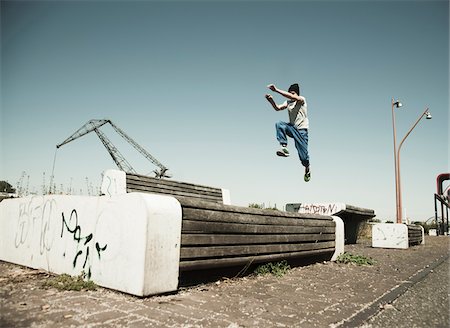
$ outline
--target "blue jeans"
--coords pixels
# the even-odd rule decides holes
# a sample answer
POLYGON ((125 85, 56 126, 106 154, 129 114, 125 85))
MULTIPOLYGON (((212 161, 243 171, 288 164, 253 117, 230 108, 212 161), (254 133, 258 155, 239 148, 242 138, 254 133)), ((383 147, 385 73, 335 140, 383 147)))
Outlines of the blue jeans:
POLYGON ((277 139, 281 145, 288 145, 287 136, 288 136, 294 139, 296 148, 301 162, 303 166, 307 167, 311 164, 309 163, 308 144, 308 129, 298 129, 290 123, 280 121, 276 123, 276 135, 277 139))

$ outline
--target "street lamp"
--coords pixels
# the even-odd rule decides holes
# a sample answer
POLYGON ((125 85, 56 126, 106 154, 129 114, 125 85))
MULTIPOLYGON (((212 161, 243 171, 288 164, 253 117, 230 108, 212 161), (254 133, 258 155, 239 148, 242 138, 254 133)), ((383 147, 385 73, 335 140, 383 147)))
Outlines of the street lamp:
POLYGON ((394 158, 395 176, 395 180, 396 202, 396 217, 398 222, 399 215, 399 211, 398 207, 399 201, 399 192, 398 173, 397 156, 396 135, 395 114, 394 110, 396 109, 394 108, 402 108, 402 103, 398 100, 394 100, 392 97, 391 102, 392 115, 393 131, 394 153, 394 158))
POLYGON ((402 146, 406 139, 424 116, 428 119, 431 119, 432 117, 428 107, 425 110, 419 117, 401 141, 397 150, 396 145, 396 134, 395 119, 394 108, 399 108, 403 105, 398 101, 394 101, 392 98, 392 109, 394 141, 394 155, 396 187, 396 207, 397 223, 402 223, 402 201, 401 186, 400 163, 400 151, 402 146))

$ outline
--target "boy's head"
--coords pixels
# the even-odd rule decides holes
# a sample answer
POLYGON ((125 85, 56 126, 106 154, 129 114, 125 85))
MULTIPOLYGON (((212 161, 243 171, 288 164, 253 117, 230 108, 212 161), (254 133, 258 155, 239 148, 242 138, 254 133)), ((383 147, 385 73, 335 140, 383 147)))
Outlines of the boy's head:
POLYGON ((289 87, 288 92, 293 93, 291 92, 295 92, 298 95, 300 95, 300 91, 299 86, 296 82, 296 84, 293 84, 289 87))

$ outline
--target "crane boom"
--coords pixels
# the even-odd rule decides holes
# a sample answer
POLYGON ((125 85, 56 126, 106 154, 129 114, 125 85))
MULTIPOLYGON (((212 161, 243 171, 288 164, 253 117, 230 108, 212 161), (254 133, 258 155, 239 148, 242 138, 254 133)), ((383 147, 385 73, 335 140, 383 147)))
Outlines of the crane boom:
POLYGON ((160 172, 155 172, 156 175, 160 174, 162 175, 158 177, 162 177, 165 176, 168 169, 162 164, 146 150, 130 137, 122 130, 113 123, 113 122, 109 121, 109 122, 119 135, 120 135, 137 150, 145 157, 154 164, 160 168, 160 172))
POLYGON ((98 136, 116 164, 121 170, 127 172, 132 173, 136 173, 136 172, 133 168, 118 150, 110 141, 106 136, 106 135, 99 130, 100 129, 95 128, 94 130, 98 136))
POLYGON ((117 166, 123 171, 131 173, 137 173, 134 169, 119 151, 99 128, 108 123, 113 127, 116 132, 137 150, 145 157, 155 165, 159 167, 160 170, 154 170, 155 176, 158 178, 171 177, 167 174, 168 168, 163 165, 146 150, 130 137, 110 120, 104 119, 92 119, 85 124, 65 140, 56 146, 58 148, 87 134, 94 131, 100 139, 117 166))
POLYGON ((74 140, 91 132, 109 122, 109 120, 96 120, 94 119, 89 121, 80 128, 60 144, 56 145, 57 149, 64 145, 74 140))

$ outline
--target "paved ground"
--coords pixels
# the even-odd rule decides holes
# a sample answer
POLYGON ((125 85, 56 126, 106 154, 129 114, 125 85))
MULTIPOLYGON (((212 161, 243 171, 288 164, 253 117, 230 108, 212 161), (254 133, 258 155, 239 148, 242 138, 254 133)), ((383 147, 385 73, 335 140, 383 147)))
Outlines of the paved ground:
POLYGON ((0 327, 216 327, 429 327, 449 327, 449 257, 450 237, 427 237, 426 244, 402 250, 372 248, 368 241, 346 246, 346 251, 356 255, 363 255, 376 259, 376 264, 371 266, 360 266, 327 262, 294 268, 282 277, 249 275, 244 277, 219 280, 215 282, 180 288, 178 292, 169 295, 140 298, 101 288, 94 291, 73 292, 41 287, 50 278, 48 274, 0 261, 0 327))
POLYGON ((435 268, 430 270, 428 275, 414 285, 407 289, 405 293, 397 298, 391 303, 384 306, 382 310, 368 321, 368 327, 387 327, 392 326, 392 323, 396 322, 396 327, 449 327, 449 291, 448 287, 450 276, 449 270, 450 264, 448 259, 435 268))

